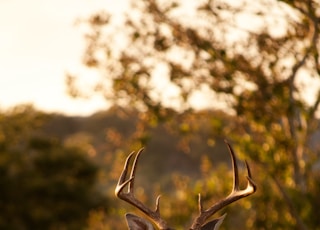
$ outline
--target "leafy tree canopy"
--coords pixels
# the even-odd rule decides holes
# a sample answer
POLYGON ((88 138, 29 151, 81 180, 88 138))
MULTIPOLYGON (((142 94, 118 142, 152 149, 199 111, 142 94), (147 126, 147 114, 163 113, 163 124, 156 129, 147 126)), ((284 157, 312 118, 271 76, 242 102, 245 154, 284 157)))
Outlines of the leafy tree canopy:
MULTIPOLYGON (((130 6, 121 17, 116 17, 107 12, 94 13, 87 21, 89 31, 86 35, 87 47, 83 60, 85 65, 99 72, 99 76, 92 88, 94 92, 103 94, 106 98, 115 104, 125 106, 134 106, 144 112, 140 117, 145 123, 157 125, 159 121, 168 123, 174 119, 178 112, 188 111, 204 102, 216 109, 220 104, 228 112, 234 116, 234 120, 220 131, 234 141, 239 152, 248 157, 255 163, 260 192, 253 201, 255 213, 254 221, 248 219, 247 226, 257 228, 277 228, 316 229, 319 225, 316 217, 318 200, 319 182, 318 171, 313 170, 320 151, 312 147, 312 142, 319 125, 316 115, 319 110, 320 94, 319 80, 320 72, 320 60, 319 56, 320 44, 320 3, 314 0, 272 1, 243 1, 239 2, 219 1, 201 1, 197 3, 182 1, 139 0, 130 2, 130 6)), ((67 80, 71 94, 76 95, 82 90, 77 85, 77 78, 69 74, 67 80)), ((193 129, 184 129, 191 133, 193 129)))
POLYGON ((49 120, 50 116, 34 110, 31 106, 20 106, 10 111, 0 114, 0 201, 1 206, 0 215, 0 229, 84 229, 89 212, 91 209, 103 206, 107 207, 105 199, 96 189, 97 167, 88 158, 83 151, 74 147, 65 147, 59 139, 44 134, 40 129, 45 122, 49 120))

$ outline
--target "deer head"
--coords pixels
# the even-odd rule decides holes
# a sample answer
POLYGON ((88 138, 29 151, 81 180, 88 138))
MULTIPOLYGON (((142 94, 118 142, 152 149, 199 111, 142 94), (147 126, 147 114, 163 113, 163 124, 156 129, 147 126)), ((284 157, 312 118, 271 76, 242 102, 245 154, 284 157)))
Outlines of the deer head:
MULTIPOLYGON (((218 230, 226 214, 218 218, 208 222, 208 219, 218 211, 232 203, 240 199, 248 196, 252 194, 256 191, 256 186, 252 178, 249 166, 246 161, 247 175, 247 186, 244 190, 239 188, 239 181, 238 168, 235 154, 231 146, 226 142, 232 161, 234 181, 233 182, 233 188, 231 192, 228 196, 212 205, 208 209, 204 209, 202 205, 201 195, 199 194, 198 202, 199 208, 199 215, 194 220, 189 230, 218 230)), ((128 156, 125 162, 124 167, 115 190, 115 195, 119 198, 129 203, 147 215, 160 230, 169 230, 171 229, 165 220, 161 219, 159 206, 160 196, 157 197, 155 210, 151 210, 135 197, 134 192, 134 179, 138 160, 143 149, 140 149, 137 153, 133 152, 128 156), (130 162, 135 154, 129 178, 127 174, 130 162), (128 191, 126 192, 122 191, 128 186, 128 191)), ((154 228, 151 222, 140 217, 130 214, 126 214, 127 223, 130 230, 153 230, 154 228)))

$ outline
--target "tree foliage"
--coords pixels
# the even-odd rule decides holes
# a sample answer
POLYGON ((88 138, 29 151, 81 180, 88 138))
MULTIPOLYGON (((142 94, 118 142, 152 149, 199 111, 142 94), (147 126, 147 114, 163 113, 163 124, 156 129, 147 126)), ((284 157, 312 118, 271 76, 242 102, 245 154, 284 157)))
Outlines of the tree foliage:
POLYGON ((40 130, 44 124, 50 120, 50 116, 37 111, 30 107, 21 106, 0 115, 0 202, 1 206, 0 215, 0 229, 84 229, 90 210, 102 206, 107 207, 105 198, 96 190, 97 168, 87 157, 83 151, 74 147, 65 147, 59 139, 47 135, 40 130))
MULTIPOLYGON (((318 1, 310 0, 241 2, 211 1, 201 1, 197 3, 188 3, 181 1, 130 1, 130 7, 121 19, 104 12, 92 15, 87 22, 91 30, 87 35, 87 49, 84 56, 85 65, 99 71, 101 76, 93 86, 94 92, 103 94, 106 98, 116 104, 124 106, 134 106, 144 112, 143 120, 155 125, 159 122, 171 122, 180 111, 187 111, 208 101, 212 108, 223 108, 233 116, 234 120, 220 131, 236 143, 238 151, 255 162, 255 170, 260 192, 252 201, 253 208, 251 219, 246 222, 247 227, 259 229, 277 228, 314 229, 319 228, 319 222, 315 216, 319 200, 316 195, 319 191, 319 171, 315 167, 319 152, 314 145, 314 138, 319 125, 316 115, 319 110, 320 96, 319 78, 320 74, 320 14, 318 1)), ((75 76, 69 75, 67 79, 72 93, 77 89, 75 76)), ((176 130, 185 130, 192 134, 192 129, 185 128, 176 130)), ((176 122, 174 127, 180 127, 176 122)))

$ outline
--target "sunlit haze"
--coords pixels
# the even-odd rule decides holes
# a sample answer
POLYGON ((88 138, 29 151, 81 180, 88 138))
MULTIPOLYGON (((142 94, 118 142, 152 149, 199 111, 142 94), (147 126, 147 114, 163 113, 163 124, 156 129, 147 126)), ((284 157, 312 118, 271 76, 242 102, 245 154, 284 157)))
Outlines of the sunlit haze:
POLYGON ((52 111, 75 115, 85 115, 90 114, 98 110, 107 108, 107 104, 103 98, 96 96, 89 100, 80 99, 74 100, 67 95, 65 81, 65 73, 68 71, 79 72, 81 65, 81 59, 85 45, 82 31, 75 25, 76 20, 82 17, 88 17, 93 13, 107 8, 115 11, 121 9, 121 1, 103 0, 57 0, 53 1, 49 0, 30 0, 26 1, 16 0, 0 0, 0 109, 3 110, 18 104, 25 103, 31 103, 37 108, 50 112, 52 111))
MULTIPOLYGON (((85 18, 98 11, 107 10, 116 13, 126 8, 127 0, 120 0, 116 1, 108 0, 34 0, 23 1, 19 0, 0 0, 0 110, 6 109, 19 104, 33 104, 36 108, 50 112, 58 112, 70 115, 88 115, 100 110, 108 109, 108 105, 102 97, 97 95, 89 99, 74 99, 68 96, 65 81, 65 74, 69 72, 90 78, 90 73, 82 66, 81 61, 85 46, 84 33, 79 26, 76 26, 76 21, 81 18, 85 18)), ((314 101, 320 82, 315 83, 302 76, 300 86, 305 88, 304 93, 308 101, 314 101)), ((195 107, 204 108, 212 103, 213 98, 208 99, 207 94, 194 94, 191 102, 195 107)), ((169 98, 171 92, 166 86, 169 98)), ((172 99, 167 103, 175 103, 172 99)))

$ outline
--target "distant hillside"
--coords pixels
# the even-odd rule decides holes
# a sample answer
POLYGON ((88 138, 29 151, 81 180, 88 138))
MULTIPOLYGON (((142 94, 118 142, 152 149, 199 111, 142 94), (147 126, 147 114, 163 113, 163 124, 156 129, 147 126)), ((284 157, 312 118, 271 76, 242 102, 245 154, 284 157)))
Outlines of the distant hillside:
MULTIPOLYGON (((214 125, 208 125, 210 116, 220 119, 223 123, 221 125, 234 122, 232 117, 219 111, 202 111, 188 116, 192 116, 188 121, 192 122, 197 124, 196 132, 187 133, 184 137, 183 131, 173 131, 165 127, 161 124, 155 128, 146 129, 145 152, 141 158, 138 171, 138 182, 146 185, 153 182, 159 182, 169 189, 171 185, 170 178, 173 173, 178 173, 193 178, 201 177, 200 165, 205 155, 213 163, 213 168, 218 166, 222 162, 226 163, 230 167, 230 162, 229 155, 223 140, 228 137, 221 136, 218 130, 214 130, 214 125), (187 145, 188 150, 186 150, 184 145, 187 145)), ((131 151, 138 150, 141 146, 134 143, 135 133, 137 128, 138 112, 134 110, 126 110, 119 108, 113 108, 107 111, 102 111, 87 117, 68 117, 57 114, 53 115, 44 128, 44 132, 57 138, 62 139, 65 143, 77 145, 87 150, 94 161, 98 163, 104 170, 108 178, 112 178, 112 181, 107 181, 106 187, 113 187, 121 166, 124 163, 124 159, 131 151)), ((315 149, 319 144, 320 132, 317 132, 313 137, 310 145, 315 149)), ((180 126, 191 126, 195 124, 188 124, 185 120, 181 121, 179 115, 175 119, 175 127, 180 127, 179 122, 184 124, 180 126)))
MULTIPOLYGON (((229 156, 224 141, 225 137, 219 136, 214 130, 210 130, 206 124, 206 120, 197 120, 199 114, 194 114, 193 122, 200 123, 196 133, 188 133, 187 139, 189 151, 186 152, 181 146, 186 141, 181 138, 181 133, 173 132, 169 130, 161 124, 155 128, 152 128, 147 131, 147 139, 144 153, 139 164, 140 181, 147 181, 162 180, 168 182, 168 179, 172 173, 179 173, 191 177, 199 177, 201 158, 205 155, 213 162, 227 162, 229 165, 229 156), (213 142, 210 144, 207 143, 209 139, 213 142)), ((101 165, 108 172, 113 173, 115 163, 122 164, 123 160, 117 158, 116 153, 121 151, 124 157, 134 150, 138 150, 139 146, 131 148, 130 143, 132 136, 135 132, 138 118, 138 113, 133 110, 127 111, 116 107, 111 110, 100 112, 88 117, 68 117, 54 113, 44 128, 44 132, 50 135, 65 141, 67 143, 83 146, 83 148, 90 146, 94 149, 95 154, 92 155, 92 159, 101 165), (113 140, 117 134, 119 140, 113 140)), ((206 111, 213 117, 229 117, 220 112, 206 111)))

